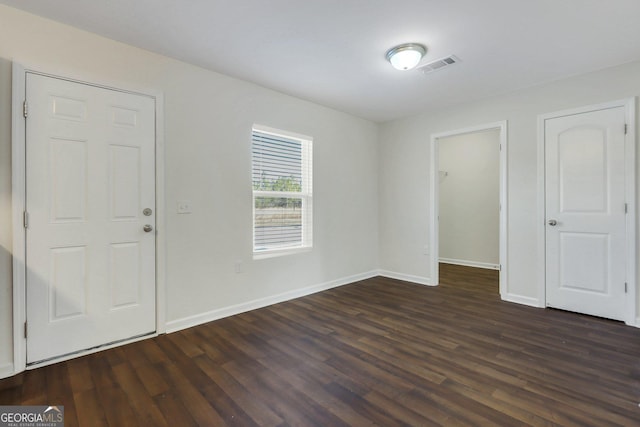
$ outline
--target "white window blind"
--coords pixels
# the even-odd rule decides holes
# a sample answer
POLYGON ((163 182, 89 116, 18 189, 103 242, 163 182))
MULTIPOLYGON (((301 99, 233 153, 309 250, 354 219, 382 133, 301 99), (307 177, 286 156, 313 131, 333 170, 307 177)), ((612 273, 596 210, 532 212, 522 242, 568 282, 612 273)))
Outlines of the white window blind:
POLYGON ((298 136, 284 131, 254 126, 252 133, 252 175, 254 216, 253 250, 255 254, 308 248, 312 246, 312 146, 311 138, 298 136))

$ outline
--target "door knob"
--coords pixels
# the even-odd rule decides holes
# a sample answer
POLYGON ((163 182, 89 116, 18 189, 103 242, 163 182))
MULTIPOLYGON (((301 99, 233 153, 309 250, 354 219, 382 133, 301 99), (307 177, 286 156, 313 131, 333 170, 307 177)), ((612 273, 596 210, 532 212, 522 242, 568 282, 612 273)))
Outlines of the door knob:
POLYGON ((548 225, 552 226, 556 226, 557 224, 557 220, 553 219, 551 219, 548 221, 548 225))
POLYGON ((143 230, 146 232, 150 232, 154 229, 153 228, 150 224, 146 224, 145 226, 144 224, 143 230))

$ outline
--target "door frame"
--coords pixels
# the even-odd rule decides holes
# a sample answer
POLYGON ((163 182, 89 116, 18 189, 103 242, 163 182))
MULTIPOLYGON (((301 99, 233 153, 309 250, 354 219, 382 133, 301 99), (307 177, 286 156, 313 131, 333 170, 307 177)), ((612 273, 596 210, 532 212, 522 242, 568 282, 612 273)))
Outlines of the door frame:
POLYGON ((537 217, 538 253, 538 266, 539 282, 538 293, 539 307, 546 307, 546 200, 545 181, 546 177, 545 140, 545 121, 550 119, 614 108, 624 107, 625 112, 625 121, 627 125, 627 132, 625 136, 625 197, 627 205, 626 226, 626 277, 628 293, 625 310, 625 324, 640 327, 640 321, 636 317, 636 245, 637 241, 636 228, 636 97, 624 99, 538 115, 538 204, 539 208, 537 217))
POLYGON ((62 76, 49 73, 14 62, 12 72, 12 185, 13 275, 13 348, 14 352, 13 369, 14 374, 30 369, 62 361, 151 337, 166 332, 166 276, 165 272, 166 260, 165 206, 164 167, 164 101, 162 92, 148 89, 131 89, 122 84, 102 83, 80 76, 62 76), (127 340, 95 349, 82 351, 28 367, 26 363, 27 342, 25 336, 26 308, 26 233, 23 216, 26 204, 26 124, 23 113, 23 104, 26 97, 26 82, 27 74, 35 74, 120 92, 149 97, 155 99, 155 170, 156 204, 156 333, 135 339, 127 340))
POLYGON ((439 140, 446 137, 457 136, 491 130, 499 130, 499 142, 500 146, 499 157, 499 201, 500 205, 499 220, 499 286, 501 298, 508 299, 508 270, 507 266, 508 242, 507 234, 508 230, 508 196, 507 139, 507 121, 504 120, 431 135, 430 152, 430 192, 431 196, 430 223, 430 265, 431 275, 430 280, 432 285, 439 285, 439 152, 439 140))

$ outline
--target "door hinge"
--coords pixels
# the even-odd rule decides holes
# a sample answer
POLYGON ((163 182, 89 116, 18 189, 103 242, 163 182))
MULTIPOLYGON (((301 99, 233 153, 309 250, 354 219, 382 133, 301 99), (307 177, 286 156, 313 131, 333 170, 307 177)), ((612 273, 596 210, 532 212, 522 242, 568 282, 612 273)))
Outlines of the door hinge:
POLYGON ((28 114, 28 104, 26 100, 23 103, 23 114, 24 118, 27 118, 28 114))
POLYGON ((24 325, 24 338, 26 339, 28 335, 27 323, 25 320, 24 325))
POLYGON ((626 135, 628 132, 628 126, 626 123, 624 126, 624 134, 626 135))
POLYGON ((29 225, 29 215, 27 211, 24 211, 23 214, 23 224, 25 229, 28 229, 29 225))
POLYGON ((625 294, 628 293, 628 284, 626 281, 624 285, 625 293, 625 294))
POLYGON ((628 212, 628 204, 626 203, 625 202, 624 209, 625 214, 629 213, 628 212))

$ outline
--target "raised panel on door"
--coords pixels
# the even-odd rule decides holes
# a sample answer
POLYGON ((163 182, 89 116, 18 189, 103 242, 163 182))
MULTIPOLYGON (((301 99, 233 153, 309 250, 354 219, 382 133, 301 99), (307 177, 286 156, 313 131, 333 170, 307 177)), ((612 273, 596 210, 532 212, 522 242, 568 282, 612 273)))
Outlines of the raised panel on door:
POLYGON ((140 203, 141 199, 140 160, 140 148, 136 147, 113 145, 110 145, 110 154, 109 158, 110 164, 110 175, 111 191, 110 205, 111 219, 117 221, 127 221, 136 220, 140 217, 142 210, 140 203))
POLYGON ((86 274, 87 266, 87 247, 82 246, 78 247, 51 248, 51 263, 49 283, 49 320, 53 322, 86 315, 87 278, 86 274))
POLYGON ((27 235, 27 364, 35 363, 64 355, 155 332, 155 233, 144 232, 144 224, 154 225, 155 213, 145 217, 141 211, 148 206, 155 212, 155 106, 152 98, 34 74, 27 73, 27 101, 30 106, 26 126, 27 163, 26 168, 27 195, 26 206, 29 216, 27 235))
POLYGON ((53 137, 50 141, 50 169, 49 182, 51 187, 50 192, 51 205, 50 210, 52 223, 65 222, 81 222, 86 220, 87 194, 87 141, 58 138, 53 137))
POLYGON ((598 293, 607 295, 611 285, 610 280, 611 278, 609 268, 611 261, 609 254, 610 236, 604 233, 594 233, 560 232, 559 239, 559 259, 560 273, 559 286, 564 289, 598 293), (586 264, 585 259, 592 261, 586 264))
POLYGON ((559 178, 558 187, 560 203, 559 213, 602 213, 607 211, 609 207, 608 189, 609 187, 607 146, 608 140, 606 128, 591 126, 580 126, 561 132, 558 136, 558 168, 559 178))
POLYGON ((615 319, 624 319, 626 270, 625 199, 625 167, 624 108, 620 107, 549 119, 545 120, 546 220, 546 301, 548 306, 615 319))
POLYGON ((141 266, 141 247, 138 242, 111 244, 110 263, 110 279, 111 301, 111 310, 129 307, 139 304, 140 300, 141 266))

